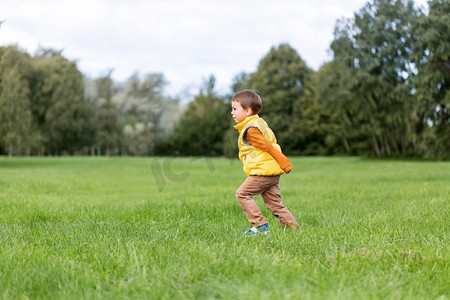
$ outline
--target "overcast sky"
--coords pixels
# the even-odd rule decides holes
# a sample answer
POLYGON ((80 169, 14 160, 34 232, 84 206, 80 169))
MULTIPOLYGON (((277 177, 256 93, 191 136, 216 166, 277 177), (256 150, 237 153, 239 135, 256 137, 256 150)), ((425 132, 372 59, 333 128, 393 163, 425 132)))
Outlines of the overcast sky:
MULTIPOLYGON (((295 48, 307 65, 316 70, 326 61, 331 60, 328 50, 333 37, 334 24, 341 17, 351 17, 364 6, 368 0, 157 0, 0 0, 0 20, 5 20, 0 29, 0 46, 16 44, 33 55, 39 45, 46 48, 63 49, 63 55, 71 60, 76 60, 80 70, 88 76, 97 77, 112 69, 115 81, 124 81, 136 71, 141 74, 161 72, 168 82, 167 92, 174 96, 187 88, 196 93, 202 81, 211 74, 215 74, 219 91, 228 93, 233 77, 242 71, 254 73, 261 58, 274 46, 285 42, 295 48)), ((427 0, 416 0, 416 4, 425 5, 427 0)))

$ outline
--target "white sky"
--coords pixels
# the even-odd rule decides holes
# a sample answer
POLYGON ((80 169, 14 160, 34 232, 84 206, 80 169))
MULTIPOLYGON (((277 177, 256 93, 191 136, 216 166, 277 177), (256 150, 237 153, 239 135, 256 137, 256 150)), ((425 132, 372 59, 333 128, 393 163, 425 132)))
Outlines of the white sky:
MULTIPOLYGON (((322 63, 331 59, 328 53, 336 20, 341 17, 351 17, 365 5, 367 0, 149 0, 0 0, 0 20, 5 20, 0 29, 0 46, 15 44, 33 55, 39 46, 61 50, 68 59, 77 61, 78 68, 85 74, 92 77, 99 76, 114 68, 113 79, 123 82, 137 70, 140 74, 162 72, 169 83, 166 89, 168 94, 174 95, 187 90, 196 93, 202 81, 211 74, 215 75, 218 91, 228 92, 234 76, 243 71, 254 72, 261 58, 268 53, 271 47, 285 42, 294 47, 309 67, 318 70, 322 63)), ((426 6, 426 0, 416 0, 417 4, 426 6)))

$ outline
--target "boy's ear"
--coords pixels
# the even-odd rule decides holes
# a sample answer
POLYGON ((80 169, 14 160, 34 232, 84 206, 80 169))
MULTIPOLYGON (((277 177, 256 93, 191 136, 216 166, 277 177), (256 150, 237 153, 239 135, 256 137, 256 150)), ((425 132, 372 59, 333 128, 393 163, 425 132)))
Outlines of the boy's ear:
POLYGON ((245 109, 245 112, 246 116, 250 116, 253 115, 253 112, 251 108, 249 107, 245 109))

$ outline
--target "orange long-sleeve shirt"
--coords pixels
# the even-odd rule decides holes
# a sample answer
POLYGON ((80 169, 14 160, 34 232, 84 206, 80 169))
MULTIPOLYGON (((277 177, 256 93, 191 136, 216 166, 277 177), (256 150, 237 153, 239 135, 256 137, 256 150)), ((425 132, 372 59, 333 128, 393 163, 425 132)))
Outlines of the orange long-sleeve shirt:
POLYGON ((293 166, 284 154, 275 148, 267 141, 265 139, 260 130, 256 128, 252 127, 247 130, 246 141, 254 147, 259 149, 268 153, 273 157, 280 167, 285 173, 289 173, 293 168, 293 166))

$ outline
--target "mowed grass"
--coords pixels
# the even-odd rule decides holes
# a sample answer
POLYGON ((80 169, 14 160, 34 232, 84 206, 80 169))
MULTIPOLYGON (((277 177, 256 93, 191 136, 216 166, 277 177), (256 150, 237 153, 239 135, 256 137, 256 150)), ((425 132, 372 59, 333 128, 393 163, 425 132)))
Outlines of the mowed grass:
POLYGON ((0 157, 0 299, 347 299, 448 299, 450 295, 450 162, 376 161, 353 158, 291 158, 295 168, 291 174, 282 176, 281 185, 283 200, 304 229, 303 234, 284 230, 264 207, 260 197, 255 198, 271 224, 269 235, 246 237, 242 234, 249 226, 234 194, 245 178, 238 160, 195 158, 12 158, 0 157))

